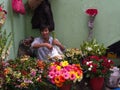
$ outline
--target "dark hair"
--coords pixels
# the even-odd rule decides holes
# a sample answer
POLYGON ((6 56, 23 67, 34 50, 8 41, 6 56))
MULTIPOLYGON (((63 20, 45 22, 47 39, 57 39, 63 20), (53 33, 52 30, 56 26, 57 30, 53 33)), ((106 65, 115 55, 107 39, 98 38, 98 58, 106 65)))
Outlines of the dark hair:
POLYGON ((44 26, 46 25, 40 27, 40 32, 44 30, 45 28, 49 28, 48 29, 50 32, 49 26, 44 26))

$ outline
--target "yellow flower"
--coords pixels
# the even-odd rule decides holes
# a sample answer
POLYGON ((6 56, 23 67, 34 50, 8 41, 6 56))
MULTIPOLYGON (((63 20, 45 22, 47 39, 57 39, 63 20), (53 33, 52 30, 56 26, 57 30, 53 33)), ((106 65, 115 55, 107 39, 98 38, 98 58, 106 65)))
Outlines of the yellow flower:
POLYGON ((59 71, 61 68, 61 66, 56 66, 56 69, 59 71))
POLYGON ((59 64, 64 67, 68 65, 69 64, 68 61, 63 61, 59 64))

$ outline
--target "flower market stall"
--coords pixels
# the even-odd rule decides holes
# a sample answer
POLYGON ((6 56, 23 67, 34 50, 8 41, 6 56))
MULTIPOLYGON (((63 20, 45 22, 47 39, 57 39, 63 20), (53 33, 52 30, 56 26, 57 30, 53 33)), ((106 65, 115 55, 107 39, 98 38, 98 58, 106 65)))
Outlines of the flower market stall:
MULTIPOLYGON (((65 0, 52 1, 46 0, 1 0, 0 3, 3 2, 0 6, 0 90, 106 90, 107 84, 114 89, 119 89, 120 76, 119 75, 120 71, 119 67, 114 66, 114 62, 112 58, 108 57, 106 52, 108 48, 106 47, 115 41, 119 39, 119 9, 116 2, 111 2, 109 0, 109 4, 105 2, 98 1, 91 1, 87 3, 83 0, 77 1, 69 0, 69 2, 65 0), (57 36, 65 45, 65 49, 62 53, 59 48, 52 44, 53 46, 50 52, 46 58, 48 60, 37 59, 35 54, 33 55, 31 47, 34 40, 34 36, 38 34, 36 29, 41 29, 44 25, 48 25, 48 29, 50 29, 51 34, 50 34, 54 41, 56 39, 55 32, 57 36), (104 6, 111 5, 115 3, 117 8, 112 8, 108 7, 104 8, 104 6), (14 5, 14 3, 12 3, 16 1, 20 2, 14 5), (37 1, 39 3, 32 4, 37 1), (93 31, 95 31, 95 35, 93 35, 93 31), (95 2, 95 5, 91 5, 95 2), (5 3, 5 6, 1 5, 5 3), (51 10, 53 10, 53 16, 51 10), (52 7, 50 7, 50 2, 52 7), (56 30, 54 33, 54 28, 56 30), (88 36, 86 40, 87 34, 88 36), (99 41, 100 43, 96 42, 99 41), (96 3, 99 2, 99 4, 96 3)), ((50 44, 49 39, 46 45, 50 44)), ((43 40, 45 43, 47 42, 43 40)))

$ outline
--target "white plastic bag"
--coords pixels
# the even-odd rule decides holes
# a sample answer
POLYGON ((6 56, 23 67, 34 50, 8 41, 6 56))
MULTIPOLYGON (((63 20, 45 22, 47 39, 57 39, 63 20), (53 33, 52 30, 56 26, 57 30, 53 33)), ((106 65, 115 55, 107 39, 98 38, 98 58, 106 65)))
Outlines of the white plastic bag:
POLYGON ((120 87, 120 69, 116 67, 114 67, 110 70, 114 72, 113 73, 112 72, 109 78, 109 79, 106 84, 107 84, 107 87, 112 88, 116 88, 120 87))
POLYGON ((54 45, 52 50, 49 54, 48 57, 49 55, 49 59, 54 61, 57 60, 63 59, 64 55, 63 53, 58 46, 54 45))

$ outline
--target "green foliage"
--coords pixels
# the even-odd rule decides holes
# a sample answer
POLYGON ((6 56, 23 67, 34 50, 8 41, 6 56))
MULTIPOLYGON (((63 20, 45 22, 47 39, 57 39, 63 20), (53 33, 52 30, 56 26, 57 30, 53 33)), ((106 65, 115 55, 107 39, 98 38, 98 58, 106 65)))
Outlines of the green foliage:
POLYGON ((107 47, 106 49, 103 44, 99 45, 101 44, 97 44, 99 43, 94 39, 90 41, 84 41, 82 45, 80 45, 80 48, 83 54, 83 56, 87 56, 94 55, 102 56, 105 55, 107 47))
POLYGON ((12 40, 13 42, 12 37, 12 33, 10 32, 7 36, 6 30, 2 31, 2 29, 0 29, 0 60, 4 60, 8 57, 10 48, 12 44, 12 40))
POLYGON ((65 57, 65 61, 66 60, 70 63, 79 63, 82 56, 82 51, 80 49, 76 48, 70 48, 66 49, 66 51, 64 53, 65 57))

